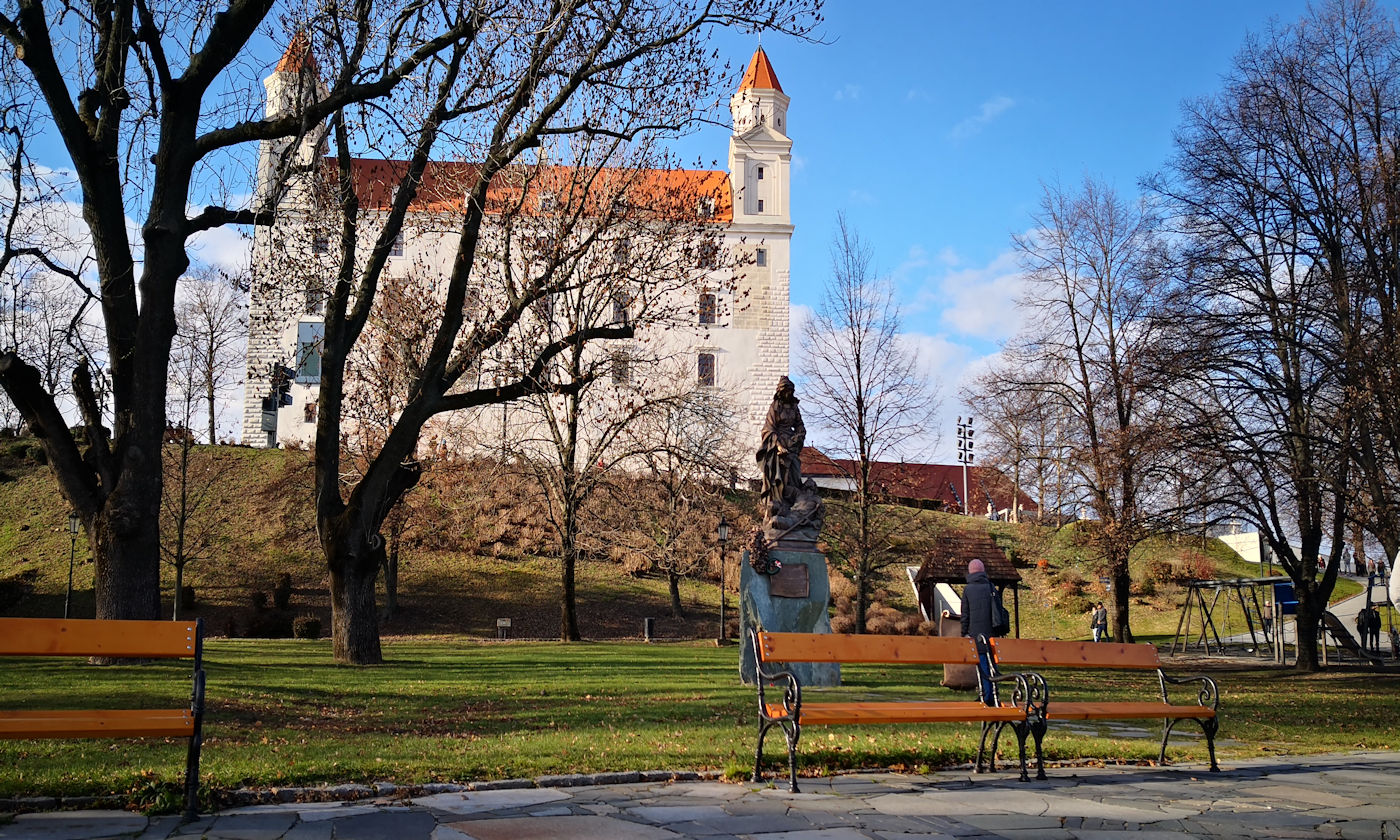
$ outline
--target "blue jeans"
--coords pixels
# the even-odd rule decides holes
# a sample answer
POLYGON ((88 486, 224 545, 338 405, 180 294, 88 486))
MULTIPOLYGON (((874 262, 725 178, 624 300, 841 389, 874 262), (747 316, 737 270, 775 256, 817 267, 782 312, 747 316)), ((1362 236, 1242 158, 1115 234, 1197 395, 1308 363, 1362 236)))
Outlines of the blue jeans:
POLYGON ((1094 642, 1101 642, 1105 628, 1101 626, 1095 625, 1092 629, 1094 642))

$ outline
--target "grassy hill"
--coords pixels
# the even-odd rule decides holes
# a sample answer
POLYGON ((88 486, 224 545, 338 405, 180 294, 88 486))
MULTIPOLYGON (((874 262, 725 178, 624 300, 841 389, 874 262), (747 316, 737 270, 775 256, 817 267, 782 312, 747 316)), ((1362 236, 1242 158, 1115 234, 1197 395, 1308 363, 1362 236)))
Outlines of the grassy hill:
MULTIPOLYGON (((399 612, 382 627, 386 635, 459 634, 493 638, 498 618, 512 618, 514 638, 557 637, 559 569, 545 515, 525 480, 474 464, 440 469, 413 492, 400 537, 399 612)), ((261 632, 271 620, 307 615, 329 622, 326 576, 315 540, 311 508, 312 476, 307 452, 236 447, 197 447, 191 486, 208 492, 190 525, 194 559, 186 568, 185 583, 194 588, 195 601, 188 614, 204 617, 212 634, 235 636, 261 632), (287 609, 274 609, 278 584, 291 584, 287 609)), ((686 617, 670 617, 666 577, 654 570, 629 530, 639 527, 617 503, 604 498, 595 509, 588 537, 591 558, 578 569, 579 612, 582 634, 594 639, 640 637, 644 618, 655 618, 658 637, 713 638, 718 632, 718 573, 711 521, 697 521, 687 549, 704 560, 680 588, 686 617)), ((899 547, 910 566, 922 562, 927 537, 946 529, 986 529, 1022 570, 1021 627, 1024 636, 1086 638, 1089 602, 1106 597, 1093 553, 1071 527, 1055 529, 900 509, 911 520, 899 547)), ((34 441, 0 441, 0 615, 61 616, 68 571, 67 508, 34 441)), ((1217 577, 1255 577, 1261 573, 1215 540, 1162 538, 1149 541, 1134 554, 1133 628, 1140 637, 1169 636, 1175 631, 1184 591, 1173 579, 1192 570, 1217 577)), ((901 562, 890 567, 872 614, 881 629, 917 627, 917 607, 901 562)), ((733 528, 727 568, 731 625, 737 614, 738 544, 752 524, 750 496, 738 492, 722 503, 733 528)), ((74 616, 93 615, 92 571, 84 536, 76 544, 74 616)), ((832 587, 842 609, 854 587, 838 577, 832 587)), ((175 573, 164 567, 166 614, 175 573)))

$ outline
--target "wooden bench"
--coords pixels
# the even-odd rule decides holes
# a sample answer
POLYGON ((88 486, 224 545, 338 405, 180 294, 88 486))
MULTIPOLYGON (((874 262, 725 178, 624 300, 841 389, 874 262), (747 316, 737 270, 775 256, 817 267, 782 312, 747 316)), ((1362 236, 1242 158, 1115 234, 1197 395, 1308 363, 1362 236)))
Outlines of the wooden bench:
POLYGON ((189 739, 185 778, 185 820, 195 819, 204 703, 205 675, 202 667, 203 621, 183 622, 0 618, 0 656, 56 657, 69 656, 129 659, 193 658, 192 694, 189 707, 172 709, 0 710, 0 738, 15 739, 42 738, 67 738, 184 737, 189 739))
MULTIPOLYGON (((1159 761, 1165 765, 1168 738, 1176 724, 1184 720, 1196 720, 1205 734, 1212 771, 1218 771, 1214 740, 1218 729, 1219 695, 1215 680, 1205 675, 1170 677, 1163 672, 1158 651, 1154 645, 996 638, 990 641, 995 668, 1063 668, 1073 671, 1089 669, 1114 669, 1155 671, 1160 692, 1157 699, 1137 701, 1052 701, 1045 705, 1046 720, 1162 719, 1164 724, 1159 761), (1195 703, 1172 703, 1167 692, 1170 685, 1200 684, 1195 703)), ((1040 744, 1037 740, 1036 748, 1039 755, 1040 744)))
MULTIPOLYGON (((999 683, 1014 683, 1013 702, 985 704, 980 700, 957 700, 810 702, 803 700, 803 688, 797 677, 780 665, 798 662, 911 664, 919 665, 978 664, 977 644, 969 638, 755 632, 752 637, 758 684, 759 728, 753 781, 760 781, 764 738, 771 727, 780 726, 787 740, 791 790, 798 793, 796 750, 803 726, 813 725, 971 722, 983 724, 975 770, 981 772, 989 732, 1011 726, 1018 739, 1021 780, 1027 781, 1026 737, 1044 726, 1043 715, 1046 699, 1043 683, 1036 674, 993 675, 993 698, 999 683), (769 697, 770 685, 781 690, 781 697, 769 697)), ((988 765, 995 770, 995 750, 988 765)))

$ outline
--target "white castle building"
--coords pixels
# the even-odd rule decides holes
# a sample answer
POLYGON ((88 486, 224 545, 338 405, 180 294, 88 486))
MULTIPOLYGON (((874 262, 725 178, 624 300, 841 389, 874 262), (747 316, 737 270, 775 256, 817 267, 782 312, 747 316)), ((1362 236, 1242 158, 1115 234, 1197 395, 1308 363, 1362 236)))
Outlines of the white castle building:
MULTIPOLYGON (((729 253, 729 280, 708 293, 700 286, 684 310, 693 313, 693 330, 672 331, 666 341, 681 344, 679 354, 699 387, 719 389, 736 412, 735 443, 753 452, 778 379, 788 373, 791 217, 790 210, 791 141, 787 135, 788 96, 784 94, 767 55, 761 47, 754 54, 730 103, 733 125, 726 171, 685 170, 665 173, 666 183, 695 191, 696 201, 709 201, 709 224, 723 226, 720 240, 729 253), (719 201, 703 197, 718 192, 719 201)), ((280 222, 271 230, 261 229, 255 234, 243 432, 244 443, 267 448, 294 441, 307 444, 314 436, 319 367, 317 344, 324 333, 321 306, 305 289, 307 269, 314 273, 329 251, 326 234, 318 234, 308 226, 280 222), (292 369, 293 377, 284 397, 278 400, 273 380, 275 365, 292 369), (288 252, 304 271, 287 272, 288 252), (281 262, 270 257, 275 239, 281 262)), ((455 235, 448 226, 426 224, 396 245, 390 266, 436 264, 441 272, 453 257, 455 235)), ((307 84, 305 48, 292 45, 266 81, 268 116, 286 112, 307 84)), ((269 196, 277 158, 289 154, 285 143, 264 145, 256 195, 269 196)), ((286 189, 279 200, 280 218, 298 218, 299 202, 308 202, 306 190, 286 189)), ((321 136, 305 139, 293 153, 305 166, 326 155, 321 136)), ((369 179, 403 166, 401 162, 357 160, 358 176, 369 179)), ((413 224, 414 202, 404 230, 413 224)), ((441 164, 440 171, 465 164, 441 164)))

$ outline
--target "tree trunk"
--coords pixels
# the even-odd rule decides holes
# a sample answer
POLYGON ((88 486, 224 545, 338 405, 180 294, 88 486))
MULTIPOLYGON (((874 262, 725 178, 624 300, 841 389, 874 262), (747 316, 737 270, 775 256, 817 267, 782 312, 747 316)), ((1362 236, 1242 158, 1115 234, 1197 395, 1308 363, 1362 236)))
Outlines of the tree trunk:
POLYGON ((177 557, 175 564, 175 581, 172 602, 172 621, 178 621, 182 605, 183 577, 183 569, 184 563, 182 558, 177 557))
POLYGON ((868 578, 864 571, 864 557, 858 557, 855 578, 856 591, 855 618, 855 626, 854 631, 857 635, 866 633, 866 626, 868 606, 867 601, 867 594, 868 578))
POLYGON ((1130 549, 1116 549, 1110 549, 1109 564, 1110 578, 1113 586, 1112 630, 1114 641, 1122 643, 1132 643, 1134 639, 1129 623, 1130 598, 1131 594, 1131 579, 1128 562, 1130 549))
POLYGON ((575 573, 577 550, 572 537, 568 538, 561 554, 561 586, 560 641, 578 641, 582 638, 579 632, 577 617, 575 573))
MULTIPOLYGON (((160 490, 159 472, 139 484, 150 489, 148 493, 119 492, 108 498, 107 504, 87 526, 90 549, 95 562, 94 581, 96 601, 95 617, 99 619, 136 620, 158 620, 160 616, 160 548, 158 531, 160 490)), ((126 476, 134 479, 136 472, 133 468, 126 476)))
POLYGON ((1300 672, 1315 672, 1320 670, 1320 662, 1318 642, 1318 633, 1321 622, 1322 614, 1326 607, 1325 603, 1319 605, 1316 593, 1307 588, 1299 587, 1295 584, 1295 593, 1298 600, 1296 615, 1296 652, 1295 669, 1300 672))
POLYGON ((671 613, 674 618, 682 619, 686 617, 681 599, 679 583, 681 578, 675 571, 668 571, 668 584, 670 599, 671 613))
POLYGON ((360 665, 382 663, 375 595, 378 564, 358 562, 356 558, 347 558, 339 571, 333 568, 330 574, 331 589, 333 654, 337 662, 360 665))

